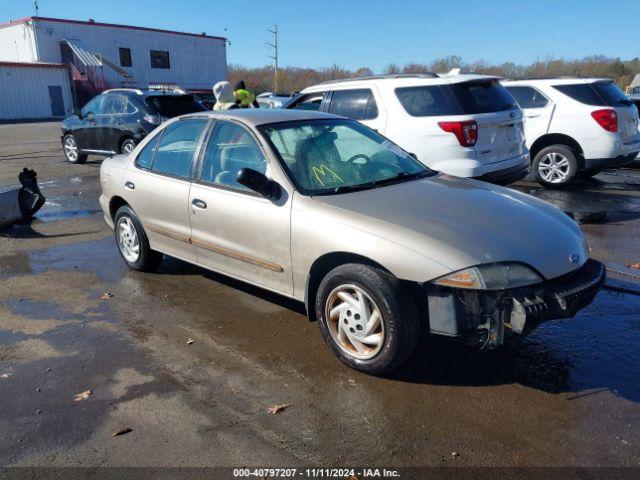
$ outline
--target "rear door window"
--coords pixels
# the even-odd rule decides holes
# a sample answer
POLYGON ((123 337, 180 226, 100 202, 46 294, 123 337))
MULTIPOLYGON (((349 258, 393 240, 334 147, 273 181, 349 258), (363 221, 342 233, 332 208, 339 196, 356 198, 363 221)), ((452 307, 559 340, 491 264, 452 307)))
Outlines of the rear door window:
POLYGON ((446 85, 432 85, 430 86, 424 86, 397 88, 395 92, 398 99, 409 115, 419 117, 449 115, 458 115, 465 114, 460 104, 457 100, 450 86, 446 85))
POLYGON ((356 120, 365 120, 378 118, 378 108, 371 89, 355 89, 353 90, 336 90, 332 94, 328 112, 356 120))
POLYGON ((542 108, 548 105, 549 101, 543 94, 533 87, 523 86, 507 86, 506 89, 523 109, 538 108, 542 108))
POLYGON ((208 122, 206 119, 184 119, 170 125, 163 132, 156 149, 151 168, 154 172, 185 179, 190 178, 193 158, 201 136, 208 122))
POLYGON ((603 97, 593 88, 591 84, 583 84, 574 84, 556 85, 552 87, 575 100, 584 104, 596 106, 607 106, 607 103, 603 97))
POLYGON ((159 95, 157 96, 150 96, 146 98, 145 103, 150 108, 156 113, 164 117, 170 118, 185 114, 206 110, 205 107, 196 100, 193 95, 159 95))
POLYGON ((456 94, 456 97, 461 104, 465 114, 476 114, 498 112, 517 108, 517 104, 509 92, 495 79, 490 81, 474 81, 458 83, 451 85, 456 94))
POLYGON ((107 94, 105 98, 102 109, 104 114, 109 115, 114 115, 127 113, 127 108, 128 102, 127 98, 122 95, 116 94, 107 94))

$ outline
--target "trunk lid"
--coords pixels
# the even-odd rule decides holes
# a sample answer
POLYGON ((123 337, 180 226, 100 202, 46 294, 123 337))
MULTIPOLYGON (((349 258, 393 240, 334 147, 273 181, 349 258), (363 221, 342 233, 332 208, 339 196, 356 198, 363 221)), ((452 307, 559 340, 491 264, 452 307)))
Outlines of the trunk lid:
POLYGON ((477 160, 484 164, 487 164, 506 160, 526 153, 523 130, 524 129, 522 112, 519 110, 511 110, 509 111, 490 113, 478 115, 476 119, 478 126, 478 138, 474 147, 477 160))
POLYGON ((473 116, 478 125, 478 138, 475 145, 476 158, 480 163, 487 164, 502 161, 524 154, 526 150, 523 133, 524 129, 522 111, 515 100, 507 90, 499 83, 498 79, 475 80, 460 82, 452 85, 456 98, 465 114, 473 116))
POLYGON ((634 104, 619 88, 613 81, 598 81, 593 84, 593 86, 605 103, 614 109, 617 115, 618 131, 624 144, 635 141, 638 135, 638 111, 634 104))

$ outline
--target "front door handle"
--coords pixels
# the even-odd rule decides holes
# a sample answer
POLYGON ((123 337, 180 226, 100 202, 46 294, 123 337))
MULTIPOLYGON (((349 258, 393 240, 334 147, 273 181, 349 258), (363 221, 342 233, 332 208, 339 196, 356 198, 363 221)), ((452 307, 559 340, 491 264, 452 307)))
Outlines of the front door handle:
POLYGON ((207 207, 207 203, 199 199, 193 199, 192 201, 192 205, 197 208, 202 209, 206 209, 207 207))
POLYGON ((526 118, 536 118, 541 117, 541 114, 533 114, 529 115, 525 115, 526 118))
POLYGON ((135 189, 135 185, 133 182, 129 181, 125 181, 124 185, 125 189, 129 190, 133 190, 135 189))

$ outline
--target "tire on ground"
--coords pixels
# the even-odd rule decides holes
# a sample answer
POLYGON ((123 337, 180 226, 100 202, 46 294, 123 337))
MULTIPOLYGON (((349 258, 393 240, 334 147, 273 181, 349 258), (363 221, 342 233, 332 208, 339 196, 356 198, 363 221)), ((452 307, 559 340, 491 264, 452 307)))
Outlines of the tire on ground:
POLYGON ((324 278, 319 287, 315 301, 316 316, 324 339, 338 358, 347 365, 368 374, 377 375, 388 374, 406 362, 415 350, 419 338, 420 324, 415 302, 411 296, 402 291, 399 281, 388 272, 362 264, 344 264, 333 269, 324 278), (353 357, 344 352, 332 337, 325 313, 325 308, 330 294, 336 287, 348 284, 357 286, 365 291, 378 306, 382 315, 384 327, 384 342, 382 348, 373 358, 364 360, 353 357))
POLYGON ((68 155, 66 150, 64 147, 66 142, 68 138, 72 138, 74 143, 77 149, 77 142, 73 134, 65 134, 62 141, 63 147, 63 152, 67 161, 71 163, 77 164, 81 164, 85 163, 88 157, 88 154, 80 154, 78 150, 77 159, 71 159, 68 155))
POLYGON ((130 138, 126 138, 122 143, 120 149, 120 153, 122 154, 126 154, 127 147, 132 149, 128 151, 131 151, 136 146, 136 142, 132 139, 130 138))
POLYGON ((119 253, 127 265, 134 270, 143 271, 152 271, 159 265, 163 258, 162 253, 152 250, 150 247, 148 239, 140 221, 131 208, 125 205, 118 209, 114 217, 114 234, 119 253), (133 262, 128 261, 124 256, 120 248, 118 241, 118 224, 121 218, 125 216, 129 218, 135 229, 139 242, 139 255, 137 261, 133 262))
POLYGON ((577 153, 569 146, 561 144, 556 144, 541 149, 535 156, 532 167, 534 176, 537 182, 546 187, 555 188, 562 188, 574 182, 578 176, 580 167, 579 165, 577 153), (568 163, 568 170, 566 178, 562 181, 556 183, 545 180, 540 173, 540 163, 546 155, 556 153, 561 155, 567 159, 568 163))

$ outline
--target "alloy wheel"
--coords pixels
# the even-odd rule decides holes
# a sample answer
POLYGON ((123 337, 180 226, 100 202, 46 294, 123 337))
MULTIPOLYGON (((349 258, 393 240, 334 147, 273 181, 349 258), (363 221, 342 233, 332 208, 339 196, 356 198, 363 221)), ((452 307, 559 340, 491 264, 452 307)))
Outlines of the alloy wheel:
POLYGON ((538 168, 540 175, 546 182, 556 184, 565 182, 569 175, 571 166, 568 159, 562 154, 555 152, 549 152, 539 162, 538 168))
POLYGON ((128 262, 133 263, 138 261, 140 254, 140 244, 137 232, 130 218, 125 215, 118 220, 117 227, 117 239, 119 248, 123 256, 128 262))
POLYGON ((123 150, 123 154, 130 154, 135 148, 135 144, 131 142, 127 142, 123 145, 122 152, 123 150))
POLYGON ((77 162, 79 154, 78 153, 78 148, 74 138, 70 136, 65 139, 64 144, 64 149, 65 155, 70 162, 77 162))
POLYGON ((383 347, 385 338, 384 323, 381 311, 375 301, 359 286, 349 284, 339 286, 332 291, 328 297, 325 308, 325 316, 332 339, 347 355, 360 360, 367 360, 376 356, 383 347))

